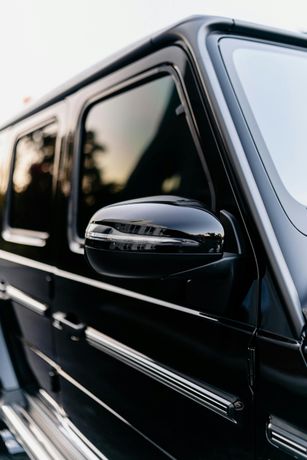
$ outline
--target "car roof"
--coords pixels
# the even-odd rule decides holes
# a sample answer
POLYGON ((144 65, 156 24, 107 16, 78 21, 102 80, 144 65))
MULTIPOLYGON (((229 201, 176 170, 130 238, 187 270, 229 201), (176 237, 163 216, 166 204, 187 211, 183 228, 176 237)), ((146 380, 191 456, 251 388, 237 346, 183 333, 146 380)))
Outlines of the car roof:
POLYGON ((192 35, 196 36, 200 27, 207 27, 209 31, 216 30, 221 30, 233 33, 257 37, 307 47, 307 36, 302 33, 291 32, 247 22, 223 17, 198 15, 189 17, 166 28, 148 36, 110 56, 78 74, 36 101, 7 121, 0 126, 0 131, 36 113, 61 100, 90 83, 160 48, 162 44, 170 44, 179 39, 189 41, 192 35))

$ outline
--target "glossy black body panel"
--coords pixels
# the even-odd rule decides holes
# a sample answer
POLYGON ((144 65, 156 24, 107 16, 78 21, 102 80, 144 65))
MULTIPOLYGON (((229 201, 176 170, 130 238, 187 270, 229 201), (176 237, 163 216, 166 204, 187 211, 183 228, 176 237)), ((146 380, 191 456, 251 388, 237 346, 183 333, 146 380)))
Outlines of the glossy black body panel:
POLYGON ((127 422, 113 414, 107 408, 100 404, 93 406, 93 402, 91 398, 80 392, 74 385, 70 384, 67 380, 63 379, 61 382, 61 386, 67 397, 65 402, 67 410, 71 417, 72 422, 76 424, 85 436, 102 452, 109 458, 124 460, 128 458, 139 459, 147 458, 153 460, 159 460, 171 458, 168 454, 144 436, 133 429, 127 422), (98 427, 93 431, 92 426, 98 427))
MULTIPOLYGON (((247 383, 246 353, 251 336, 252 328, 241 330, 201 316, 174 310, 161 306, 86 286, 59 280, 56 299, 56 303, 62 306, 63 311, 71 312, 71 301, 74 306, 74 312, 80 321, 145 355, 154 361, 201 385, 210 385, 214 392, 233 394, 243 402, 245 410, 238 412, 238 424, 226 420, 222 421, 220 416, 179 394, 115 359, 96 349, 83 338, 79 341, 71 341, 70 336, 60 331, 56 331, 56 344, 61 353, 61 367, 84 387, 159 445, 176 457, 185 458, 202 458, 203 451, 214 459, 217 437, 221 440, 218 427, 222 424, 227 434, 227 439, 223 439, 221 450, 225 455, 234 443, 239 452, 243 443, 246 454, 251 446, 251 395, 247 383), (231 371, 233 379, 224 379, 231 371), (78 356, 78 366, 75 365, 75 356, 78 356), (87 300, 90 295, 91 301, 90 306, 87 300), (208 427, 204 433, 203 426, 208 427)), ((92 436, 98 436, 99 424, 91 426, 92 436)), ((98 402, 91 401, 94 412, 98 402)), ((64 408, 67 394, 63 392, 64 408)))

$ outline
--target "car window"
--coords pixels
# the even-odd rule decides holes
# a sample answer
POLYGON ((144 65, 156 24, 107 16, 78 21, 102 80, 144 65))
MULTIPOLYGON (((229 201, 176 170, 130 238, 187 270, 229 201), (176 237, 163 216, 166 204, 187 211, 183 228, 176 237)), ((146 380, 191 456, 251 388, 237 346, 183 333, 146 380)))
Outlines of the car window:
POLYGON ((223 39, 221 49, 237 95, 257 144, 262 154, 268 153, 285 188, 294 199, 302 205, 307 206, 307 186, 306 177, 307 157, 306 153, 307 133, 306 129, 307 119, 307 91, 306 87, 307 69, 307 52, 285 47, 241 40, 223 39))
POLYGON ((97 209, 115 202, 142 197, 168 194, 198 199, 209 206, 211 202, 209 189, 200 158, 194 143, 174 80, 171 76, 164 76, 92 105, 86 114, 83 125, 82 158, 79 203, 78 232, 83 238, 85 229, 91 216, 97 209))
POLYGON ((46 232, 50 231, 51 215, 52 183, 56 140, 57 126, 55 121, 47 126, 35 130, 22 137, 17 141, 15 149, 13 173, 12 178, 12 187, 10 201, 9 226, 14 228, 46 232))

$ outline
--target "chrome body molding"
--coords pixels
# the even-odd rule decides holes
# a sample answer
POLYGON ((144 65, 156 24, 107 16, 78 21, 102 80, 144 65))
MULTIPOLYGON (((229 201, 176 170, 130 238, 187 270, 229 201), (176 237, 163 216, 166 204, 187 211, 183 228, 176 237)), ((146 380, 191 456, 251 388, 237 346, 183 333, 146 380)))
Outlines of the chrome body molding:
POLYGON ((236 424, 234 404, 237 400, 235 396, 225 395, 221 392, 206 388, 178 374, 155 362, 148 357, 142 354, 98 331, 88 326, 85 332, 87 342, 92 346, 136 369, 148 376, 169 387, 187 397, 235 423, 236 424))
POLYGON ((10 285, 9 284, 6 288, 6 293, 8 297, 9 298, 14 301, 31 310, 41 315, 45 315, 48 308, 47 305, 40 302, 34 299, 18 289, 10 285))
POLYGON ((42 247, 46 246, 46 242, 49 236, 47 233, 41 232, 22 230, 23 231, 13 230, 15 231, 9 230, 5 230, 2 232, 2 236, 5 241, 10 242, 17 244, 28 245, 38 247, 42 247))
POLYGON ((2 250, 0 250, 0 259, 5 260, 25 266, 40 270, 42 270, 54 275, 100 289, 117 294, 122 295, 135 299, 157 305, 163 307, 203 318, 211 321, 218 322, 218 319, 205 314, 199 311, 166 301, 133 291, 110 284, 70 272, 59 269, 57 267, 47 264, 2 250))
POLYGON ((266 434, 269 441, 274 447, 278 448, 284 452, 291 455, 300 460, 307 459, 307 435, 278 418, 272 416, 267 426, 267 430, 266 434))

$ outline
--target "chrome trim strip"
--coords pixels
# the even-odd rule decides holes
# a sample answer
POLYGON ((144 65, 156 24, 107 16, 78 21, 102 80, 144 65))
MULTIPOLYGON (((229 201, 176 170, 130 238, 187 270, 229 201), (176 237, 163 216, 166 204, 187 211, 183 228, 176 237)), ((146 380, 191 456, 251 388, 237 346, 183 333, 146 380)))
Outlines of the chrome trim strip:
POLYGON ((27 344, 31 351, 34 353, 43 360, 59 374, 63 371, 62 370, 60 366, 54 361, 42 352, 37 349, 29 344, 27 344))
POLYGON ((17 244, 21 244, 25 245, 38 247, 42 247, 46 246, 46 241, 49 235, 45 233, 37 232, 30 232, 27 235, 27 231, 21 232, 22 231, 15 232, 9 229, 2 231, 2 237, 5 241, 10 242, 17 244))
POLYGON ((128 297, 146 302, 178 311, 179 312, 185 313, 203 318, 211 321, 218 322, 218 319, 205 314, 199 311, 175 304, 139 293, 90 278, 70 272, 59 269, 57 267, 49 265, 21 256, 2 250, 0 250, 0 259, 6 260, 15 263, 36 269, 46 271, 57 276, 81 283, 100 289, 117 294, 124 295, 128 297))
POLYGON ((9 297, 14 301, 31 310, 36 313, 40 314, 41 315, 45 315, 48 308, 47 305, 44 304, 34 299, 21 291, 10 285, 9 284, 6 288, 6 292, 9 297))
POLYGON ((167 386, 233 422, 237 423, 233 416, 233 405, 237 398, 233 397, 228 399, 195 383, 188 379, 183 377, 161 365, 155 362, 151 359, 143 354, 138 352, 100 332, 88 326, 85 332, 87 342, 92 346, 106 353, 143 373, 148 376, 167 386))
POLYGON ((271 435, 272 441, 277 441, 275 442, 283 445, 283 446, 296 449, 305 454, 307 453, 306 448, 292 441, 288 438, 277 433, 272 430, 271 435))
POLYGON ((55 267, 35 260, 6 251, 0 249, 0 258, 4 260, 32 268, 49 272, 53 272, 55 267))
POLYGON ((66 416, 64 409, 51 397, 47 391, 41 388, 38 391, 39 394, 44 403, 45 404, 50 408, 55 415, 60 415, 64 417, 66 416))
POLYGON ((291 455, 295 454, 295 458, 302 460, 307 460, 307 437, 305 433, 301 432, 279 419, 275 417, 271 417, 270 422, 268 423, 266 432, 268 440, 273 446, 278 448, 291 455))

